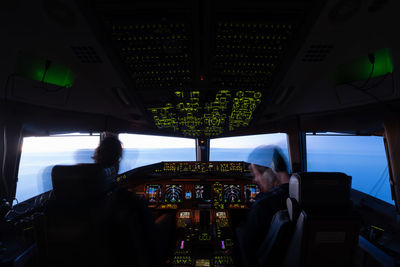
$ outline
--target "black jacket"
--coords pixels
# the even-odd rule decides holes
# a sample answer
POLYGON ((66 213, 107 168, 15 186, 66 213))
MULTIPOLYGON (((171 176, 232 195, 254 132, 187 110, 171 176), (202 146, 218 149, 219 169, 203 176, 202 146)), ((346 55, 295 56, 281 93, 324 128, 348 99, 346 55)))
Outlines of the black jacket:
POLYGON ((237 231, 239 245, 242 255, 243 260, 246 266, 257 266, 256 252, 267 235, 272 218, 277 211, 286 209, 286 201, 289 196, 289 184, 287 183, 276 186, 266 193, 259 193, 249 212, 245 225, 237 231))

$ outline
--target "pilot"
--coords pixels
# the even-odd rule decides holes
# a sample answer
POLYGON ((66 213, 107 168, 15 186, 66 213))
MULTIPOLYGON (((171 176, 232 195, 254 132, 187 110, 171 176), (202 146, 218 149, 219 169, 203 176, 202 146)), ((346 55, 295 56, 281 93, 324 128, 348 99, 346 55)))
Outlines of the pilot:
MULTIPOLYGON (((140 199, 134 192, 128 191, 126 188, 120 187, 113 190, 106 207, 106 237, 108 244, 107 246, 113 260, 112 266, 121 266, 125 265, 124 261, 134 259, 136 266, 158 266, 163 265, 168 255, 169 242, 172 242, 172 237, 175 224, 174 217, 165 215, 155 218, 152 212, 147 206, 144 200, 140 199)), ((122 145, 117 136, 113 135, 108 135, 103 139, 95 150, 93 157, 94 162, 105 167, 114 167, 118 174, 119 164, 122 157, 123 150, 122 145)))
POLYGON ((242 260, 246 266, 257 266, 256 254, 268 231, 272 218, 277 211, 286 209, 286 200, 289 195, 289 177, 286 160, 279 147, 270 145, 257 147, 254 151, 249 154, 248 161, 250 164, 249 169, 253 176, 253 181, 260 187, 260 192, 257 197, 248 214, 245 224, 241 227, 237 229, 237 235, 240 251, 241 249, 242 260))
POLYGON ((122 157, 122 153, 123 149, 121 143, 117 137, 109 134, 100 142, 99 146, 95 149, 94 154, 92 157, 95 163, 103 165, 105 167, 114 167, 117 174, 119 170, 119 164, 122 157))

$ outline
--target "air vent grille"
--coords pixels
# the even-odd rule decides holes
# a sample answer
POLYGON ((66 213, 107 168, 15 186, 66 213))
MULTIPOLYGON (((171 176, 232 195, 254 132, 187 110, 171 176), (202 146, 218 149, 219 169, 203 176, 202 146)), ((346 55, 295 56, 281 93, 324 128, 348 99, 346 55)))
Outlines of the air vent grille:
POLYGON ((324 61, 332 49, 334 47, 331 45, 320 44, 318 45, 311 45, 302 59, 303 62, 312 62, 316 63, 324 61))
POLYGON ((71 48, 76 56, 78 57, 82 64, 83 63, 89 63, 93 64, 98 63, 102 63, 102 61, 98 55, 97 54, 95 50, 92 46, 71 46, 71 48))

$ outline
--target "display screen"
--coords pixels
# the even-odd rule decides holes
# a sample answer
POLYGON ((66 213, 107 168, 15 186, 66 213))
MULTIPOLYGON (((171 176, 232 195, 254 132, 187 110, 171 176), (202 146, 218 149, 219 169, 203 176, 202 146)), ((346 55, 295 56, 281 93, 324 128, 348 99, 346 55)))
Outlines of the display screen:
POLYGON ((216 212, 216 217, 219 218, 227 218, 226 213, 227 212, 216 212))
POLYGON ((210 264, 210 260, 208 259, 196 259, 195 263, 195 267, 207 267, 211 266, 210 264))
POLYGON ((161 189, 161 185, 146 185, 146 198, 149 203, 157 203, 161 200, 161 196, 162 192, 161 189))
POLYGON ((241 192, 240 185, 224 185, 224 202, 232 203, 236 203, 241 202, 241 192))
POLYGON ((191 215, 189 211, 184 211, 186 212, 180 212, 179 218, 184 219, 188 219, 192 216, 189 215, 191 215))
POLYGON ((183 201, 182 200, 182 185, 166 185, 165 196, 165 202, 174 203, 183 201))
POLYGON ((255 202, 256 197, 260 192, 259 186, 254 184, 252 185, 245 185, 244 187, 244 191, 245 199, 247 203, 251 203, 255 202))
POLYGON ((211 200, 211 185, 209 184, 206 184, 202 185, 195 185, 195 199, 198 200, 202 200, 206 202, 212 201, 211 200))
POLYGON ((215 209, 224 209, 223 196, 222 186, 221 183, 217 182, 213 184, 213 205, 215 209))

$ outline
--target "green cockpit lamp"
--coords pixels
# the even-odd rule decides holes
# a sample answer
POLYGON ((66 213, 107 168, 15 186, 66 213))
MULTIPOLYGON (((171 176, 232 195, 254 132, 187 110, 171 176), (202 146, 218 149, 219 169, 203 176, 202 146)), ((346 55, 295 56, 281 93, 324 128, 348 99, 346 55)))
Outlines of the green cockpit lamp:
POLYGON ((393 64, 391 56, 390 49, 385 48, 363 56, 354 59, 346 63, 339 65, 336 69, 334 73, 334 81, 335 85, 348 84, 348 83, 360 81, 385 75, 393 72, 393 64))
POLYGON ((15 74, 18 75, 35 80, 40 82, 68 88, 72 87, 73 83, 74 83, 75 75, 71 69, 64 65, 48 60, 42 58, 24 54, 22 53, 18 53, 17 58, 15 74))

